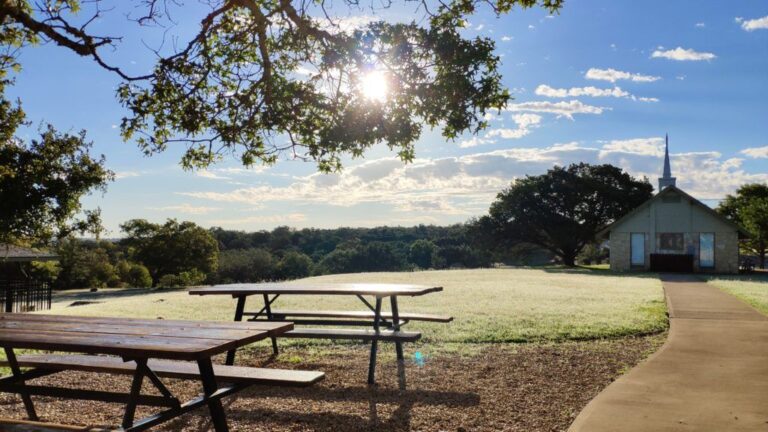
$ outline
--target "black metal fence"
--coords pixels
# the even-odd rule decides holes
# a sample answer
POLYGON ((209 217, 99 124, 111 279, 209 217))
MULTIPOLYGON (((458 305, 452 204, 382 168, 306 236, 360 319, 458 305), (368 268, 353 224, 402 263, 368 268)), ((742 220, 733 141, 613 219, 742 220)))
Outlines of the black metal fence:
POLYGON ((6 281, 0 280, 0 304, 3 312, 29 312, 50 309, 51 305, 52 291, 51 287, 48 283, 31 280, 26 280, 6 281))

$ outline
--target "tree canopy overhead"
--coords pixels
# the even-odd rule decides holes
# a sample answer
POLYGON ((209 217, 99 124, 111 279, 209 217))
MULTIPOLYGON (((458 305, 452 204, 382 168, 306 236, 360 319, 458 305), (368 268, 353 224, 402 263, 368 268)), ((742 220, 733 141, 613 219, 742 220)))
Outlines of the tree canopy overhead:
MULTIPOLYGON (((560 10, 564 0, 402 0, 400 5, 417 11, 412 22, 393 23, 378 19, 348 32, 329 14, 325 0, 205 0, 207 11, 200 19, 197 33, 185 40, 177 39, 169 27, 170 42, 147 55, 158 56, 153 69, 134 76, 109 59, 109 52, 121 41, 121 35, 101 35, 90 30, 110 12, 107 0, 5 0, 0 3, 0 41, 7 49, 0 59, 3 70, 17 67, 16 48, 46 40, 94 61, 123 79, 116 95, 129 112, 121 123, 123 138, 136 141, 145 154, 161 152, 174 143, 187 144, 182 163, 187 168, 207 166, 226 154, 236 156, 246 165, 274 162, 282 152, 317 161, 320 171, 338 170, 342 155, 360 156, 370 146, 384 142, 406 162, 414 157, 414 144, 425 126, 441 128, 443 136, 451 139, 464 132, 475 133, 486 126, 484 116, 487 111, 502 108, 511 97, 502 84, 492 39, 481 37, 468 38, 461 34, 469 16, 484 7, 501 16, 514 8, 541 6, 551 13, 560 10), (373 80, 373 85, 389 87, 373 99, 365 88, 373 80)), ((132 0, 137 12, 130 18, 139 26, 174 26, 173 11, 185 6, 181 0, 132 0)), ((359 0, 341 0, 347 10, 363 10, 359 0)), ((392 0, 371 6, 373 13, 397 4, 392 0)))

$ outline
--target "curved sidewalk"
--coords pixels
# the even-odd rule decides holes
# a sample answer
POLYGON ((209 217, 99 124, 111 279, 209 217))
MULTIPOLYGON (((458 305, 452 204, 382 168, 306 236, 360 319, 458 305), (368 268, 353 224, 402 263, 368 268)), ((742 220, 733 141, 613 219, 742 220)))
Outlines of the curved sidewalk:
POLYGON ((634 431, 640 432, 683 431, 768 431, 768 318, 736 298, 692 277, 669 275, 662 278, 670 316, 670 329, 668 339, 658 352, 610 385, 588 404, 569 428, 569 432, 634 431))

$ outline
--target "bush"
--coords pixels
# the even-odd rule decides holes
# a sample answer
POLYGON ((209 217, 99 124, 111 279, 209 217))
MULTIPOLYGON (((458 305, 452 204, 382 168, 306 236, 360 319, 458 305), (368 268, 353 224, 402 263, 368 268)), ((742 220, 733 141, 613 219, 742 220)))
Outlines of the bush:
POLYGON ((286 279, 296 279, 309 276, 312 272, 312 268, 314 264, 310 257, 302 253, 294 251, 288 251, 283 257, 278 264, 278 272, 281 278, 286 279))
POLYGON ((144 266, 140 264, 132 264, 127 273, 124 277, 124 280, 129 286, 139 288, 147 288, 151 287, 153 282, 148 269, 144 266))
POLYGON ((419 239, 412 243, 408 252, 408 258, 409 262, 422 269, 427 269, 437 267, 434 263, 437 257, 437 246, 432 241, 424 239, 419 239))
POLYGON ((195 285, 198 285, 205 280, 206 275, 200 271, 195 269, 196 270, 187 271, 179 273, 178 275, 170 274, 163 275, 158 282, 158 286, 165 288, 183 287, 195 285))
POLYGON ((258 282, 272 279, 277 271, 277 265, 271 253, 264 249, 253 249, 245 250, 240 249, 236 250, 227 250, 220 253, 218 271, 216 280, 223 282, 258 282))

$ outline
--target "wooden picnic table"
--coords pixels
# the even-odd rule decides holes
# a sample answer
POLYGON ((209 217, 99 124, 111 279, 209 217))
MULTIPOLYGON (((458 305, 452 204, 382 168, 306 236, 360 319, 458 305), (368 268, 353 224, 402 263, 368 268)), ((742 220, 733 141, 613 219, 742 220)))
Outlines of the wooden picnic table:
MULTIPOLYGON (((202 296, 215 295, 229 295, 237 299, 234 321, 242 321, 244 316, 250 316, 251 322, 269 322, 275 320, 290 320, 297 324, 372 326, 372 330, 306 329, 296 329, 283 333, 280 337, 350 339, 371 340, 371 345, 368 376, 368 384, 374 384, 377 352, 379 340, 395 342, 398 362, 402 363, 404 359, 402 343, 418 340, 422 334, 415 332, 402 332, 400 326, 411 320, 449 322, 453 318, 421 314, 401 314, 398 305, 398 297, 403 296, 413 297, 442 291, 443 287, 405 284, 363 283, 260 283, 256 284, 236 284, 194 288, 189 290, 189 294, 202 296), (272 309, 272 305, 277 298, 284 295, 340 295, 355 296, 367 307, 366 311, 359 312, 335 311, 277 311, 272 309), (264 306, 257 312, 245 312, 245 306, 247 297, 261 294, 264 306), (390 297, 391 312, 382 314, 382 299, 390 297), (374 296, 374 304, 368 301, 364 296, 374 296), (390 330, 380 330, 381 325, 387 326, 390 330), (308 317, 316 319, 303 319, 308 317)), ((234 364, 235 350, 228 352, 226 363, 230 365, 234 364)), ((277 336, 271 336, 274 354, 279 353, 276 341, 277 336)))
POLYGON ((298 375, 279 375, 293 371, 275 371, 264 378, 248 371, 261 371, 254 368, 230 368, 212 364, 212 357, 265 338, 277 336, 294 328, 290 322, 250 322, 246 323, 90 317, 0 313, 0 345, 4 349, 11 375, 0 378, 0 391, 21 394, 29 420, 38 420, 31 396, 36 395, 126 403, 122 424, 123 431, 145 430, 203 405, 208 405, 215 430, 219 432, 227 430, 226 418, 220 400, 253 384, 267 382, 284 382, 297 385, 313 383, 322 377, 322 373, 298 371, 298 375), (26 381, 69 369, 133 374, 133 380, 129 394, 111 392, 30 385, 26 381), (158 377, 157 371, 161 375, 200 380, 204 391, 202 396, 182 404, 175 398, 158 377), (105 354, 120 357, 84 356, 22 356, 21 363, 14 354, 16 349, 31 349, 72 353, 105 354), (167 407, 165 411, 134 422, 137 404, 167 407), (162 396, 141 395, 141 387, 146 376, 162 396), (218 387, 216 370, 228 375, 225 379, 239 382, 218 387), (34 367, 22 373, 20 367, 34 367))

